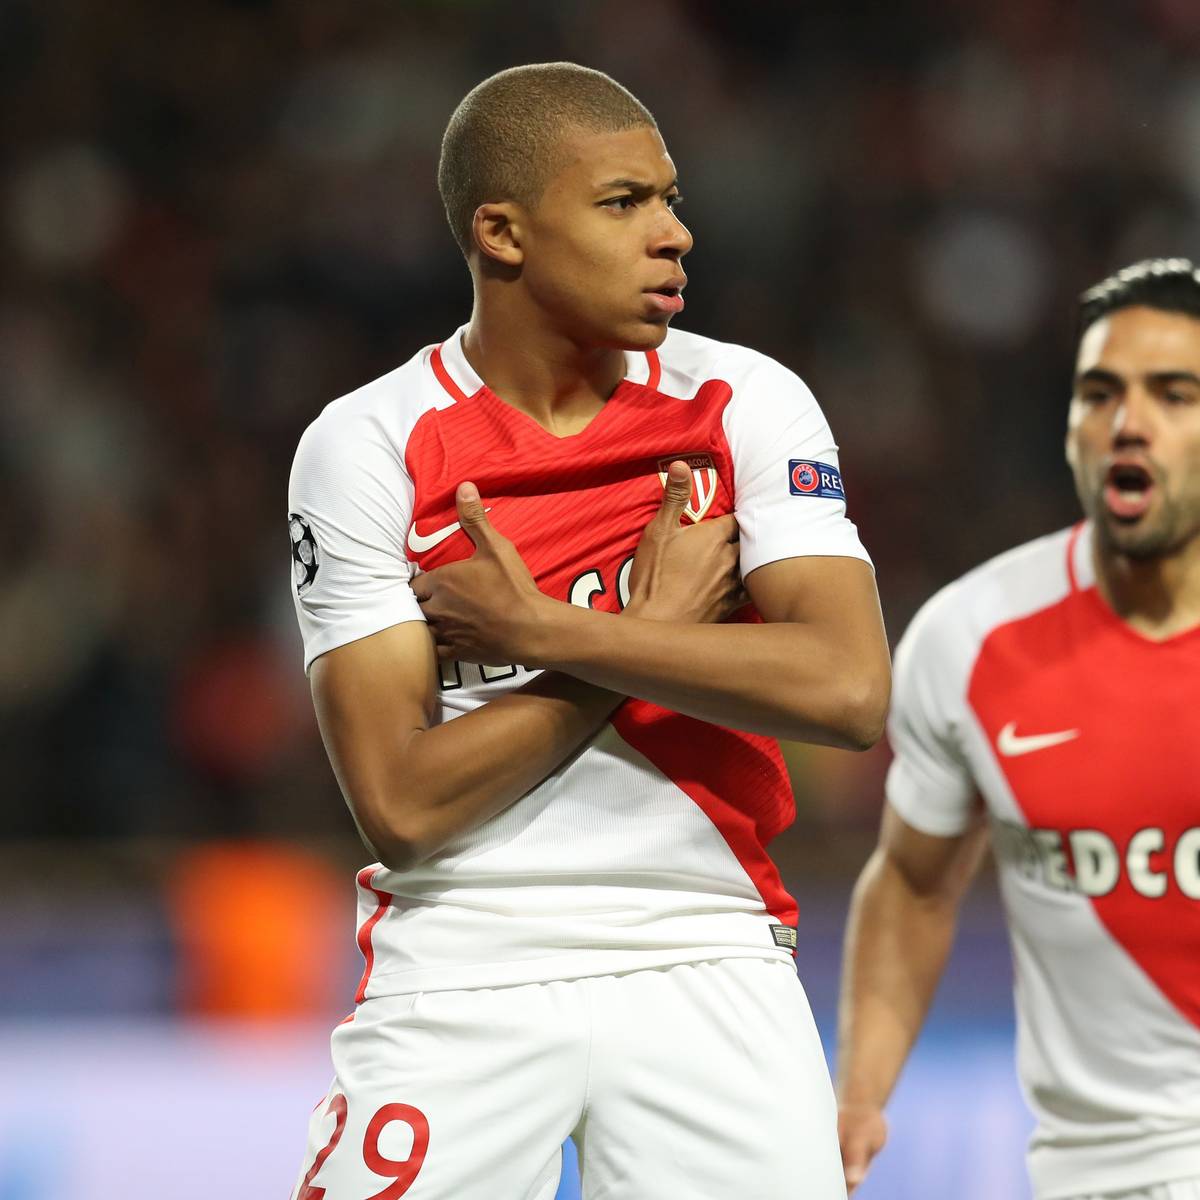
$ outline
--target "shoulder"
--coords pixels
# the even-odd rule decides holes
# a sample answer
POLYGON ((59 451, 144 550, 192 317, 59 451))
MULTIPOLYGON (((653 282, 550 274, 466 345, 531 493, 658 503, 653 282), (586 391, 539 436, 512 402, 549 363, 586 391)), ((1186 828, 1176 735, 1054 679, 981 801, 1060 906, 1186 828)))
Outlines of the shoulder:
POLYGON ((430 358, 436 347, 431 345, 423 348, 401 366, 330 402, 307 427, 299 441, 293 465, 293 476, 301 469, 355 465, 378 455, 402 465, 404 449, 413 428, 424 412, 450 401, 438 385, 430 368, 430 358))
POLYGON ((662 370, 661 389, 673 395, 692 395, 702 383, 717 379, 729 383, 735 401, 739 396, 756 394, 799 397, 815 404, 811 392, 798 375, 768 355, 742 345, 720 341, 686 331, 671 329, 658 353, 662 370))
POLYGON ((968 668, 991 631, 1056 604, 1069 593, 1071 586, 1067 560, 1073 530, 1069 527, 1022 544, 988 560, 939 590, 920 608, 900 642, 896 656, 897 671, 913 668, 921 658, 937 659, 943 668, 955 660, 968 668))

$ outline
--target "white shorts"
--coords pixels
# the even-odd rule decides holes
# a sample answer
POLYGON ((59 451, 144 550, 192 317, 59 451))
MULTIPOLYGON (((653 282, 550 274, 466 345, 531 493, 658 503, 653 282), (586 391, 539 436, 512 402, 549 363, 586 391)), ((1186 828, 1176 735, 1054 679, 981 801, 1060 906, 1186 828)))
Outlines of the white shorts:
POLYGON ((1136 1189, 1079 1196, 1073 1200, 1200 1200, 1200 1176, 1163 1182, 1136 1189))
POLYGON ((836 1109, 828 1071, 806 997, 790 962, 737 958, 531 985, 414 994, 368 1000, 332 1036, 335 1081, 310 1122, 308 1148, 293 1200, 552 1200, 559 1182, 561 1145, 569 1135, 577 1142, 584 1200, 844 1200, 846 1195, 836 1133, 836 1109))

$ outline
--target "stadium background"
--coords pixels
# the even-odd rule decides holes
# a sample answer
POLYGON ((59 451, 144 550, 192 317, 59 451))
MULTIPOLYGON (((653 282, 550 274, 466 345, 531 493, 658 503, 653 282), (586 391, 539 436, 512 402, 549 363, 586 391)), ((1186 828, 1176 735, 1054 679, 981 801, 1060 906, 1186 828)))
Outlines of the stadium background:
MULTIPOLYGON (((327 1027, 347 1010, 357 974, 350 875, 363 858, 314 731, 291 610, 284 485, 297 435, 325 403, 443 337, 469 312, 469 280, 443 221, 433 179, 440 132, 457 99, 487 72, 523 61, 568 58, 611 71, 655 111, 679 168, 695 245, 684 328, 761 347, 810 381, 840 437, 851 512, 875 558, 892 642, 928 593, 985 556, 1075 518, 1061 447, 1077 290, 1135 257, 1200 250, 1200 10, 1188 0, 829 3, 537 3, 277 0, 0 0, 4 270, 0 278, 0 1072, 1 1200, 172 1200, 284 1196, 302 1151, 307 1114, 327 1084, 327 1027)), ((1020 1158, 1028 1123, 1011 1074, 1010 970, 992 888, 985 878, 972 894, 947 986, 893 1108, 893 1139, 861 1197, 1009 1199, 1027 1194, 1020 1158)), ((851 883, 871 844, 887 756, 789 749, 802 817, 776 848, 786 878, 801 898, 800 965, 821 1025, 831 1034, 841 931, 851 883)))

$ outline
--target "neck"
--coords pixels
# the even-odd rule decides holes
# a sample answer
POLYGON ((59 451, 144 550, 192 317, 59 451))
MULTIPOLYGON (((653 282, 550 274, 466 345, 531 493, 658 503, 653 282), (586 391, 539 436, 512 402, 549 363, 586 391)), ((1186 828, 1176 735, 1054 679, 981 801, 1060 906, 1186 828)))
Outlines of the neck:
POLYGON ((1098 588, 1108 604, 1119 617, 1144 636, 1156 640, 1165 640, 1200 624, 1200 537, 1193 538, 1175 553, 1148 559, 1134 559, 1103 544, 1103 539, 1093 534, 1092 555, 1098 588))
POLYGON ((600 410, 626 375, 625 351, 615 348, 583 345, 552 325, 545 313, 527 301, 511 284, 503 297, 491 296, 490 289, 477 287, 471 321, 462 341, 467 361, 493 393, 561 437, 581 430, 600 410))

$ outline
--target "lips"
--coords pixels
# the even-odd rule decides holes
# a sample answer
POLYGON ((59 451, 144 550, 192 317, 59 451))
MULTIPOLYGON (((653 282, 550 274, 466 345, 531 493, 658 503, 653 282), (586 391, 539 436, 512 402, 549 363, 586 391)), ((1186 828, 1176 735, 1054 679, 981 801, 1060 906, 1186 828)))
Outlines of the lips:
POLYGON ((684 306, 682 291, 687 281, 685 276, 680 275, 669 280, 658 286, 646 289, 644 293, 658 310, 671 314, 677 313, 683 310, 684 306))
POLYGON ((1119 520, 1133 522, 1143 517, 1151 505, 1155 483, 1150 472, 1141 462, 1116 462, 1111 465, 1107 473, 1103 492, 1105 503, 1110 513, 1119 520))

